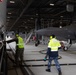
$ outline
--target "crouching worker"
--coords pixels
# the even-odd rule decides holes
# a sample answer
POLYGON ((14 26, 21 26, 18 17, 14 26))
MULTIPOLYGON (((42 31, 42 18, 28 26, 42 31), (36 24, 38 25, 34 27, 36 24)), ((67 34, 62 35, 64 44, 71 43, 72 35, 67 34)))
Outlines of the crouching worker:
POLYGON ((22 64, 23 60, 24 48, 24 42, 22 37, 17 34, 16 33, 16 38, 17 38, 16 42, 17 46, 16 49, 15 60, 17 65, 20 64, 22 64))
POLYGON ((58 71, 58 75, 62 75, 61 69, 60 65, 58 61, 58 48, 60 48, 61 47, 60 42, 56 39, 55 35, 51 35, 53 36, 50 36, 50 40, 48 44, 47 54, 46 55, 44 59, 45 61, 48 55, 49 60, 48 61, 48 65, 46 70, 47 72, 51 72, 51 66, 52 60, 54 60, 56 67, 58 71))

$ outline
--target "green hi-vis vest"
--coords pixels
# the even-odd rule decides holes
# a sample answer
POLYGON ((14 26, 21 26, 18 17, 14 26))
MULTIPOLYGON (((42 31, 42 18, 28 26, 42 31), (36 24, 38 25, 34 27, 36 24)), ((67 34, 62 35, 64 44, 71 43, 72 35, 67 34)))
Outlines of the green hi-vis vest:
POLYGON ((24 48, 24 43, 23 39, 19 36, 17 37, 18 39, 18 45, 17 43, 18 48, 24 48))
POLYGON ((53 40, 52 38, 48 44, 48 47, 51 48, 51 51, 58 51, 58 48, 62 46, 61 45, 59 41, 57 39, 53 38, 53 40))

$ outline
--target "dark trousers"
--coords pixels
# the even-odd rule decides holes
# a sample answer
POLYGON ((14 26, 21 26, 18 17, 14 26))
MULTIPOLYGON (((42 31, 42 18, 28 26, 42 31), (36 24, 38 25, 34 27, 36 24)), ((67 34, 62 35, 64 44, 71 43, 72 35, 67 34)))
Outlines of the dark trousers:
POLYGON ((51 69, 51 64, 53 59, 55 63, 55 65, 58 71, 61 71, 61 69, 60 65, 58 61, 58 57, 49 57, 48 64, 48 69, 51 69))
POLYGON ((15 60, 17 64, 22 64, 23 60, 23 58, 24 48, 17 48, 15 56, 15 60))

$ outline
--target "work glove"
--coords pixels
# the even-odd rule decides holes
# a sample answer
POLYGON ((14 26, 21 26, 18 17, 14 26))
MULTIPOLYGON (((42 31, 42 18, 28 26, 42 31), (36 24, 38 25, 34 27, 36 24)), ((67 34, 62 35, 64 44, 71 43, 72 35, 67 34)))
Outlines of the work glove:
POLYGON ((46 61, 46 58, 42 59, 45 61, 46 61))

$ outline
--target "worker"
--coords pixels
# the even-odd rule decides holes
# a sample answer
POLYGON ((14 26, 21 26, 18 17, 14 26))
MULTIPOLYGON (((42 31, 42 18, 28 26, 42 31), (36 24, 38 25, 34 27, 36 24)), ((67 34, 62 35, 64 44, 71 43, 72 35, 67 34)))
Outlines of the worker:
POLYGON ((24 47, 24 42, 22 37, 17 34, 16 35, 17 38, 16 43, 17 44, 16 51, 15 58, 17 65, 20 64, 22 64, 23 60, 24 47), (19 61, 20 61, 20 62, 19 63, 19 61))
POLYGON ((48 61, 48 65, 46 70, 47 72, 51 72, 51 63, 53 59, 56 65, 56 67, 58 71, 58 75, 62 75, 61 69, 60 65, 58 61, 58 50, 60 49, 57 49, 61 47, 61 46, 60 42, 56 39, 55 35, 51 35, 50 38, 50 42, 49 40, 47 52, 45 58, 44 59, 45 61, 48 55, 49 60, 48 61))

